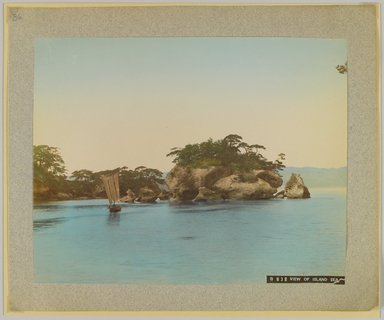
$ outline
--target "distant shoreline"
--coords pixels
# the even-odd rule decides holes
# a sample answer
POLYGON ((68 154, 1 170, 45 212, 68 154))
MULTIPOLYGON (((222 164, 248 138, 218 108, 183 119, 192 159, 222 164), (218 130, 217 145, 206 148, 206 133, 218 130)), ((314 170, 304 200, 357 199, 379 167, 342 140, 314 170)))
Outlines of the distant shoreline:
MULTIPOLYGON (((45 204, 53 202, 79 201, 100 200, 105 200, 106 207, 109 203, 107 198, 93 197, 77 197, 79 198, 74 198, 62 200, 58 199, 40 200, 34 200, 33 205, 45 204)), ((310 188, 311 192, 311 196, 315 196, 322 193, 332 192, 343 193, 347 194, 347 186, 343 187, 318 187, 310 188)), ((183 202, 184 204, 191 203, 202 204, 207 203, 211 204, 217 202, 250 202, 269 201, 274 200, 278 201, 282 199, 277 199, 271 198, 273 199, 263 199, 243 200, 229 199, 217 200, 213 200, 202 202, 197 202, 189 201, 183 202)), ((127 205, 134 204, 138 205, 142 204, 144 205, 162 203, 174 203, 169 200, 158 200, 152 203, 138 202, 119 202, 120 204, 127 205)))

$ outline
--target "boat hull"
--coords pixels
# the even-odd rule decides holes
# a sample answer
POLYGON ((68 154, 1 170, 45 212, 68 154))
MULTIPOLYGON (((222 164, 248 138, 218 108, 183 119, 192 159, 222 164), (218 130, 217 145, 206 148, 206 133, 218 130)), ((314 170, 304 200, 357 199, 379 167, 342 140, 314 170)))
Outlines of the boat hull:
POLYGON ((121 206, 115 205, 109 207, 109 211, 112 213, 119 212, 121 211, 121 206))

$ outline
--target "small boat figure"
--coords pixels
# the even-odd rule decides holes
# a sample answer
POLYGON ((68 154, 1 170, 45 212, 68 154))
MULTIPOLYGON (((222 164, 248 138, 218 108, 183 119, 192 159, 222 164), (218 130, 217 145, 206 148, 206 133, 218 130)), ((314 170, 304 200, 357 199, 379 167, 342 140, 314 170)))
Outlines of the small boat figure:
POLYGON ((114 204, 113 204, 109 206, 109 209, 111 213, 113 213, 120 212, 121 210, 121 206, 114 204))
POLYGON ((101 176, 106 192, 108 198, 109 204, 109 209, 110 213, 115 213, 121 211, 121 206, 115 203, 118 202, 120 197, 119 180, 118 172, 110 175, 106 176, 101 176))

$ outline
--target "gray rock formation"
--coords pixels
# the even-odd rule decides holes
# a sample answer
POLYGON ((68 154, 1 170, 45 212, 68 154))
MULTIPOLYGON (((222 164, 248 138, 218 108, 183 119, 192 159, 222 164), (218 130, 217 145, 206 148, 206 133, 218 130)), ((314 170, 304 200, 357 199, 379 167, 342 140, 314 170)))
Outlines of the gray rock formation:
POLYGON ((255 170, 253 171, 256 177, 262 179, 270 184, 270 186, 274 188, 278 188, 283 184, 283 180, 281 176, 274 172, 269 170, 255 170))
POLYGON ((264 179, 257 178, 255 182, 243 182, 238 175, 232 175, 223 178, 216 182, 213 188, 221 194, 223 198, 228 199, 240 200, 247 199, 265 199, 272 198, 277 189, 272 187, 269 183, 263 180, 264 179))
POLYGON ((292 174, 288 182, 286 183, 284 193, 287 198, 291 199, 295 199, 310 198, 310 193, 308 189, 305 185, 303 180, 300 174, 292 173, 292 174))
POLYGON ((194 201, 201 202, 215 200, 221 200, 223 199, 221 195, 205 187, 200 187, 198 191, 199 191, 198 195, 194 198, 194 201))
POLYGON ((230 168, 221 167, 199 168, 192 168, 176 166, 170 171, 166 179, 171 195, 171 201, 201 201, 227 199, 234 199, 238 200, 249 199, 265 199, 272 198, 278 187, 282 185, 283 181, 279 175, 269 170, 255 170, 245 173, 239 173, 231 174, 230 168))
POLYGON ((282 190, 280 191, 274 195, 274 198, 279 199, 284 199, 286 197, 285 194, 285 190, 282 190))
POLYGON ((158 196, 159 199, 162 200, 169 200, 170 196, 171 196, 170 192, 166 190, 162 190, 158 196))
POLYGON ((172 201, 190 201, 195 199, 199 193, 199 188, 202 187, 210 188, 217 180, 224 176, 228 175, 230 172, 228 168, 221 167, 199 168, 192 168, 179 166, 175 166, 169 173, 166 178, 166 183, 172 195, 170 199, 172 201))
POLYGON ((60 192, 56 195, 56 199, 59 200, 69 200, 73 198, 72 194, 60 192))
POLYGON ((137 196, 135 194, 131 189, 128 189, 126 193, 128 194, 119 200, 123 202, 128 202, 133 203, 137 196))
POLYGON ((159 193, 155 192, 155 191, 148 187, 142 187, 144 188, 140 188, 137 198, 135 200, 140 202, 147 203, 151 203, 156 201, 159 193))

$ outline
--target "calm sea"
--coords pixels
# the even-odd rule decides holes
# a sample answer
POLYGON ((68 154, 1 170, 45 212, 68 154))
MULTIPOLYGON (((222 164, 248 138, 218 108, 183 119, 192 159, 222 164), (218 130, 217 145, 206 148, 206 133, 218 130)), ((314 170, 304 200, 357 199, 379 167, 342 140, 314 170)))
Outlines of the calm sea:
POLYGON ((346 243, 346 190, 311 190, 312 198, 303 200, 274 200, 242 201, 177 205, 164 202, 153 204, 126 204, 119 215, 109 216, 105 200, 66 201, 35 204, 33 215, 34 241, 34 263, 35 281, 45 283, 121 283, 202 284, 264 283, 267 275, 344 275, 346 243))

